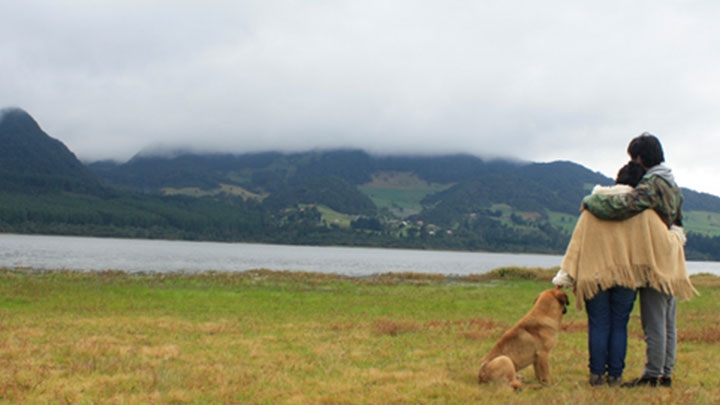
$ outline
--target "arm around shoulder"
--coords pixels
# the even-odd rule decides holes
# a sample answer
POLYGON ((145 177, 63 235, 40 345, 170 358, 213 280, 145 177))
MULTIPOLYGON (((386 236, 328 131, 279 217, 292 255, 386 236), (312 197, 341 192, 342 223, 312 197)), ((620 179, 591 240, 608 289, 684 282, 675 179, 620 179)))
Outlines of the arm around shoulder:
POLYGON ((583 199, 582 206, 599 219, 610 220, 622 220, 630 218, 638 214, 648 207, 638 205, 635 202, 635 192, 624 194, 611 195, 599 194, 592 194, 587 196, 583 199))

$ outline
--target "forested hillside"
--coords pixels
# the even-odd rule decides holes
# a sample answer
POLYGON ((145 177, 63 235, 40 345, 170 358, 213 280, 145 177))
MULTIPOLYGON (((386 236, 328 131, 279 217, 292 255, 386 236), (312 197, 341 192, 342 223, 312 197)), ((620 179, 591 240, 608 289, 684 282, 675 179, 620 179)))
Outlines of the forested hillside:
POLYGON ((66 146, 59 141, 47 136, 32 117, 20 109, 5 109, 0 111, 0 189, 8 191, 13 190, 22 191, 37 190, 35 191, 62 190, 95 193, 100 191, 99 182, 95 176, 75 156, 66 146))
MULTIPOLYGON (((572 162, 533 163, 508 160, 486 160, 472 155, 422 156, 375 156, 359 150, 312 151, 300 153, 195 154, 188 152, 141 153, 126 162, 94 162, 84 166, 66 147, 43 132, 33 118, 21 110, 4 111, 0 120, 0 192, 0 232, 12 232, 305 244, 344 245, 520 252, 563 253, 578 215, 579 202, 595 184, 611 184, 613 180, 572 162)), ((720 198, 684 189, 688 258, 720 260, 720 198)))

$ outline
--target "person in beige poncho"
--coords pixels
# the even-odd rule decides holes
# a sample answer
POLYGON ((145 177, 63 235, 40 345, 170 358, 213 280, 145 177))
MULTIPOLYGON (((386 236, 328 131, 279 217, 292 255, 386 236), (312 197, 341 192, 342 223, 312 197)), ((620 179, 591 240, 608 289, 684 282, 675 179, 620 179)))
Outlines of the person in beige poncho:
MULTIPOLYGON (((685 300, 696 293, 687 276, 683 247, 685 236, 682 228, 673 226, 670 231, 654 210, 646 210, 641 213, 623 221, 600 220, 587 211, 583 211, 577 223, 559 271, 552 283, 559 286, 572 287, 575 293, 577 309, 581 309, 584 301, 588 317, 588 333, 590 361, 590 385, 601 385, 607 372, 607 384, 616 385, 621 382, 627 347, 627 326, 635 299, 637 287, 648 286, 685 300)), ((593 194, 619 194, 631 192, 645 173, 641 165, 631 161, 619 171, 616 186, 608 187, 598 186, 593 190, 593 194)))

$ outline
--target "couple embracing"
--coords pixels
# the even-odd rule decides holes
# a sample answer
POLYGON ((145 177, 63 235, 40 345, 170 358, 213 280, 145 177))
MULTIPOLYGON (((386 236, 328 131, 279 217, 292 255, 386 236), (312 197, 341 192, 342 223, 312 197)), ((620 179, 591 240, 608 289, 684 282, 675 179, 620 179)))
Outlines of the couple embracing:
POLYGON ((653 135, 646 132, 630 141, 627 151, 632 160, 618 172, 615 186, 609 187, 598 186, 582 202, 582 213, 577 223, 559 271, 552 281, 557 287, 573 287, 578 309, 585 303, 588 320, 588 334, 590 381, 591 386, 607 385, 628 387, 643 386, 671 386, 677 341, 676 324, 677 299, 687 299, 697 293, 687 275, 683 246, 686 240, 682 225, 682 195, 669 168, 663 164, 664 154, 660 141, 653 135), (627 347, 627 324, 638 292, 640 297, 641 320, 646 342, 646 363, 641 377, 622 383, 627 347))

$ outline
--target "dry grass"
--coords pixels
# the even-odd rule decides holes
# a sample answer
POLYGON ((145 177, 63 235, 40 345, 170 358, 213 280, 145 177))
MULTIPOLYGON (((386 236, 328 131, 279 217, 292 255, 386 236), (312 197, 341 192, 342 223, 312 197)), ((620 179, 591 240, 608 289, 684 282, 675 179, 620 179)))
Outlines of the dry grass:
POLYGON ((551 268, 535 268, 513 267, 502 267, 486 273, 469 275, 467 276, 459 277, 460 280, 465 281, 476 282, 496 280, 513 280, 522 279, 527 280, 550 281, 558 271, 559 267, 551 268))
MULTIPOLYGON (((444 403, 595 403, 720 404, 720 358, 717 323, 720 291, 708 277, 696 285, 703 295, 679 306, 680 343, 673 389, 590 388, 587 384, 586 320, 584 314, 571 309, 565 317, 559 343, 550 357, 554 381, 549 387, 512 392, 500 387, 476 384, 478 362, 502 333, 529 309, 535 296, 550 284, 523 276, 509 281, 505 271, 500 278, 477 282, 422 275, 382 276, 359 279, 314 274, 259 271, 240 274, 208 273, 197 275, 129 275, 119 272, 96 273, 0 271, 0 401, 4 403, 241 403, 273 404, 444 403)), ((644 348, 637 315, 633 313, 626 374, 629 378, 639 375, 644 362, 644 348)), ((530 369, 521 373, 530 384, 535 380, 530 369)))

